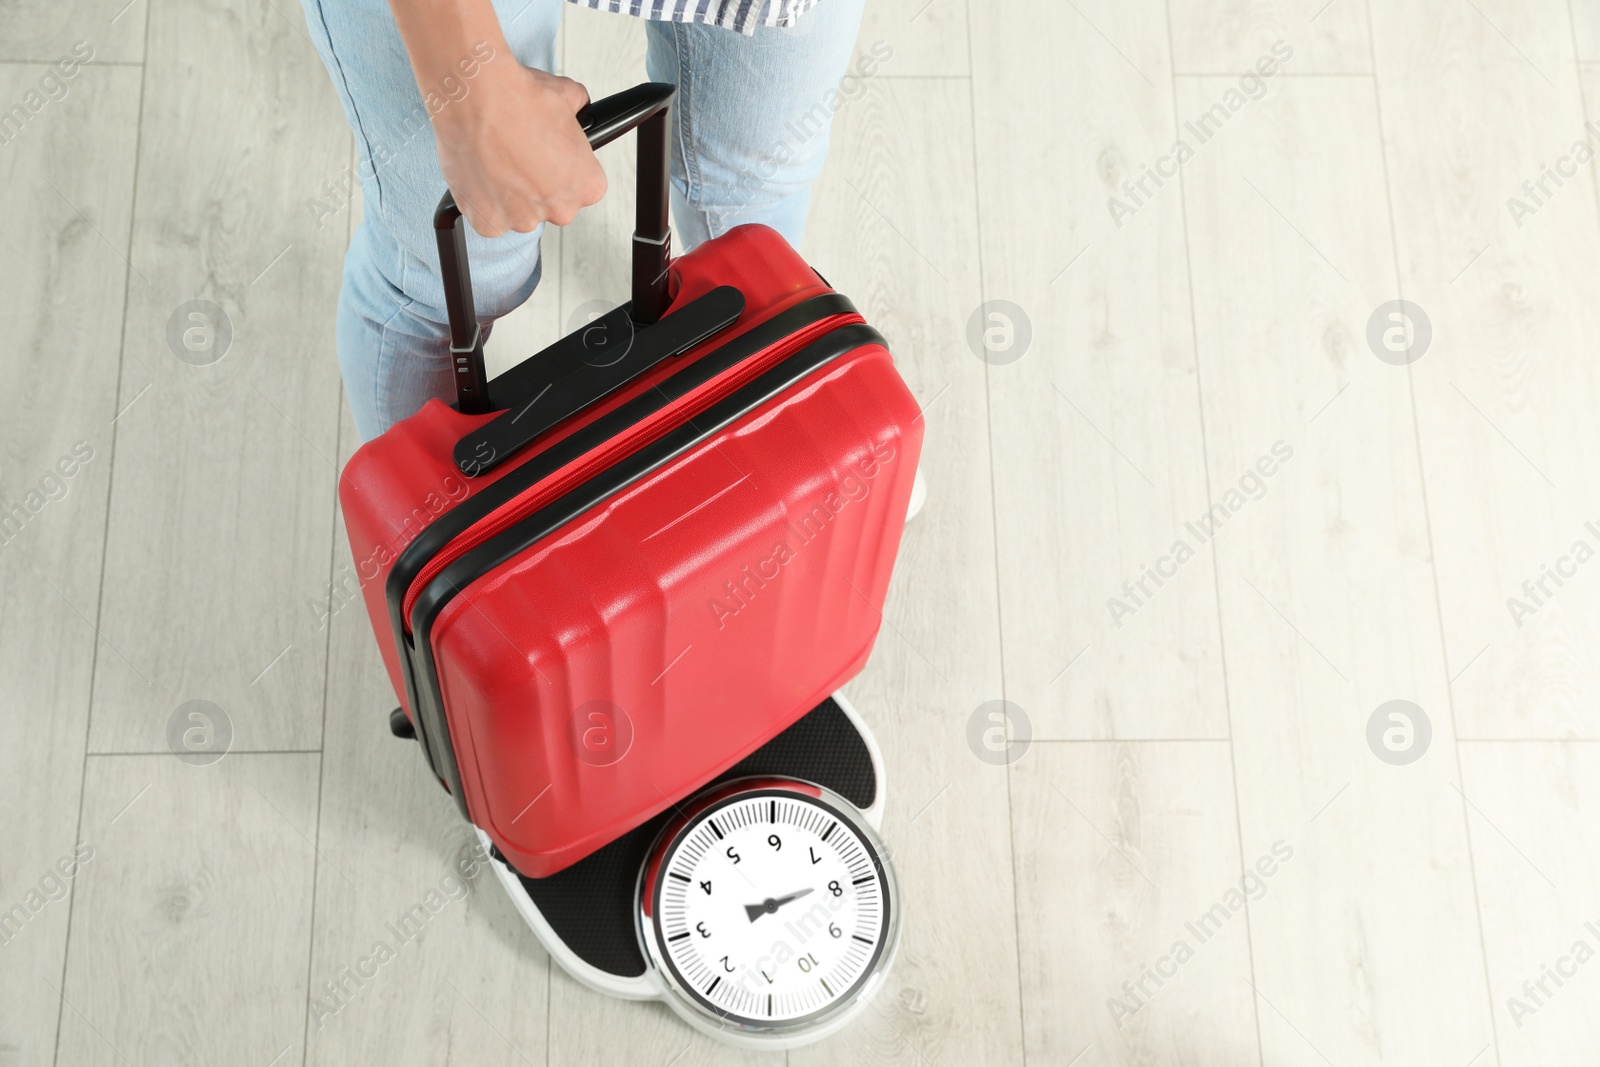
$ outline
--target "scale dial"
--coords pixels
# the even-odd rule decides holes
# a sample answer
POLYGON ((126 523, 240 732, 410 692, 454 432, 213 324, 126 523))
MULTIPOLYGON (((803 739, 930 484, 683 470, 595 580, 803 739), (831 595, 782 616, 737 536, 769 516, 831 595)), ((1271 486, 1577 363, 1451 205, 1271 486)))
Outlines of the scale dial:
POLYGON ((650 958, 688 1018, 755 1035, 791 1036, 833 1023, 870 995, 892 954, 898 916, 892 872, 874 833, 851 804, 826 790, 798 781, 741 782, 705 797, 663 835, 645 869, 641 885, 641 932, 650 958))

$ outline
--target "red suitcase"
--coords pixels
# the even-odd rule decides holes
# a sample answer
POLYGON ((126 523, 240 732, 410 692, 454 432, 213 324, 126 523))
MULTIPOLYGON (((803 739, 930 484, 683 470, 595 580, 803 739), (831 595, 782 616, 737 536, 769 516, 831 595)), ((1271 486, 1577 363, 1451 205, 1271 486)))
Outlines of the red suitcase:
POLYGON ((485 379, 459 212, 447 194, 435 221, 451 319, 458 399, 455 408, 437 399, 361 448, 341 474, 340 497, 369 613, 405 716, 396 732, 413 731, 440 782, 520 873, 538 879, 563 869, 694 792, 805 714, 863 667, 875 638, 913 483, 923 431, 918 409, 878 333, 770 228, 744 225, 668 263, 666 118, 673 87, 652 83, 590 105, 578 118, 597 147, 639 126, 639 197, 632 301, 490 382, 485 379))

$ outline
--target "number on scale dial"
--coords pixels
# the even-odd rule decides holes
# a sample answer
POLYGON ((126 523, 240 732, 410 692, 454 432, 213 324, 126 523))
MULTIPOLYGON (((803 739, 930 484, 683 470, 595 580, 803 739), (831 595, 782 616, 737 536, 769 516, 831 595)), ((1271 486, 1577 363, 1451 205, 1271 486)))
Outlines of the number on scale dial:
POLYGON ((873 973, 890 930, 890 903, 882 859, 853 822, 831 806, 791 789, 765 788, 735 795, 702 811, 669 842, 659 869, 652 920, 664 963, 685 992, 718 1015, 754 1026, 797 1021, 822 1013, 852 995, 873 973))

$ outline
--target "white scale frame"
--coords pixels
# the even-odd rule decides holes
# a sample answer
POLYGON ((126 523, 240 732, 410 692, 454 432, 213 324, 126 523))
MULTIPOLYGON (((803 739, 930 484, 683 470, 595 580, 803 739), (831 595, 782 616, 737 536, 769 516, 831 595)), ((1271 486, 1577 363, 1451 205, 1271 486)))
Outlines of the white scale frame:
MULTIPOLYGON (((877 787, 872 805, 863 811, 830 791, 805 783, 806 790, 819 789, 822 801, 847 820, 854 835, 876 854, 889 907, 888 920, 867 973, 850 991, 813 1017, 744 1027, 708 1010, 697 996, 684 989, 669 968, 662 968, 652 923, 635 909, 647 968, 641 976, 628 978, 605 972, 580 958, 562 941, 534 905, 514 869, 495 859, 488 863, 518 911, 548 953, 571 976, 595 991, 622 999, 663 1001, 693 1028, 728 1043, 746 1047, 774 1050, 809 1044, 841 1029, 863 1011, 881 986, 897 950, 900 903, 889 857, 876 835, 882 815, 887 782, 881 752, 872 733, 842 692, 832 697, 866 743, 877 787)), ((704 795, 719 797, 746 784, 725 782, 704 795)), ((783 776, 773 775, 750 781, 752 786, 768 789, 783 776)), ((487 853, 492 843, 481 830, 476 831, 487 853)), ((701 798, 691 798, 684 806, 691 811, 701 798)), ((650 857, 655 857, 666 842, 658 842, 650 857)))

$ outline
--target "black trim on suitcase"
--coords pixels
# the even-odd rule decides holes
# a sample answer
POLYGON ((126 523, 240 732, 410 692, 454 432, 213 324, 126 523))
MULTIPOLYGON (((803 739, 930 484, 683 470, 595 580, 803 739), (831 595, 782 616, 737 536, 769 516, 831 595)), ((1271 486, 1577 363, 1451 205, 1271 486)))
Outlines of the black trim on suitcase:
POLYGON ((470 477, 482 476, 561 422, 606 397, 669 358, 680 356, 737 321, 746 304, 742 293, 733 286, 719 286, 648 326, 634 328, 625 305, 563 338, 489 383, 491 404, 502 413, 458 441, 453 452, 458 471, 470 477))
MULTIPOLYGON (((888 345, 880 333, 864 323, 844 325, 803 347, 724 399, 530 515, 449 563, 420 593, 411 610, 412 636, 408 639, 396 620, 396 635, 421 739, 425 734, 434 768, 454 798, 463 816, 471 820, 460 784, 459 768, 449 734, 431 641, 432 627, 442 609, 473 581, 508 561, 632 484, 704 441, 821 368, 848 353, 867 344, 888 345), (423 686, 411 680, 420 673, 423 686)), ((671 384, 716 356, 715 352, 662 384, 671 384)))
MULTIPOLYGON (((661 382, 655 389, 645 392, 526 459, 524 463, 424 528, 399 555, 386 579, 385 594, 394 638, 400 651, 400 667, 409 709, 419 709, 414 671, 406 649, 405 621, 402 614, 404 599, 412 584, 433 558, 459 536, 532 485, 614 437, 696 387, 793 334, 832 316, 857 313, 853 304, 840 293, 824 293, 801 302, 756 325, 661 382)), ((418 716, 418 740, 435 773, 443 779, 444 762, 436 757, 428 726, 418 716)))

